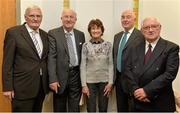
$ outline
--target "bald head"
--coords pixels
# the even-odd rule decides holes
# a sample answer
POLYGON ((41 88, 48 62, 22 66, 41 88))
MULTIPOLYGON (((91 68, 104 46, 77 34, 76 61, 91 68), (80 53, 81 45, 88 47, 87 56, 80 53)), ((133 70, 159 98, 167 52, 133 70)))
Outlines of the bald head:
POLYGON ((123 11, 121 17, 121 21, 122 27, 123 27, 125 31, 129 31, 131 29, 135 26, 136 19, 136 15, 135 14, 132 10, 128 9, 128 10, 123 11))
POLYGON ((129 9, 127 9, 128 10, 124 10, 122 13, 122 16, 127 14, 132 16, 132 18, 136 19, 136 16, 133 10, 129 9))
POLYGON ((64 9, 62 13, 61 18, 63 26, 65 29, 65 30, 69 31, 68 32, 72 30, 75 24, 77 19, 75 11, 74 11, 71 9, 64 9))
POLYGON ((76 18, 76 16, 77 16, 75 11, 71 9, 64 9, 62 12, 61 18, 62 17, 67 14, 71 14, 72 15, 76 18))

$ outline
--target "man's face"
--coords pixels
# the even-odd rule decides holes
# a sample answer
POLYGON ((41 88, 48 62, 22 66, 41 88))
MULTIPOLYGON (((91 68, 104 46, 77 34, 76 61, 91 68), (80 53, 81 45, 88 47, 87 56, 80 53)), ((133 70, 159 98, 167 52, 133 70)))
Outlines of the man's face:
POLYGON ((143 23, 141 30, 147 41, 152 42, 154 41, 160 36, 161 26, 157 20, 156 19, 148 18, 150 19, 146 19, 143 23))
POLYGON ((74 12, 71 10, 66 10, 64 11, 63 11, 61 19, 62 21, 62 23, 64 27, 67 31, 71 31, 73 28, 75 24, 77 19, 76 16, 75 12, 74 12))
POLYGON ((39 28, 42 21, 42 13, 40 9, 36 8, 32 9, 28 9, 30 10, 26 13, 28 14, 25 14, 25 19, 28 25, 31 29, 36 30, 39 28))
POLYGON ((134 27, 136 19, 134 14, 132 14, 134 13, 130 11, 126 11, 122 13, 121 17, 121 21, 122 27, 126 30, 124 31, 129 31, 130 29, 134 27))

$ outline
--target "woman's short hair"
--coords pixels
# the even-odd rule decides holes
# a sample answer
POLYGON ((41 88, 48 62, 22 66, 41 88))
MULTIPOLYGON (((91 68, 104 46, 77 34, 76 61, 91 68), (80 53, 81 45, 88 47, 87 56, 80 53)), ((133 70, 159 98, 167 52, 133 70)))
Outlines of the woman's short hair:
POLYGON ((88 31, 90 34, 91 36, 91 28, 95 25, 98 27, 100 27, 102 31, 102 36, 104 32, 104 27, 102 21, 99 19, 92 19, 89 23, 88 27, 88 31))

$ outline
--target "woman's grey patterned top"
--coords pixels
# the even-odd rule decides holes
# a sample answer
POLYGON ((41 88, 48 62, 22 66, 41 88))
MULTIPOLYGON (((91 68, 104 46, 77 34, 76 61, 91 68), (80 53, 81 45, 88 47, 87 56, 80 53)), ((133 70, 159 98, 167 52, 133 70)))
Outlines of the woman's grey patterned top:
POLYGON ((94 83, 107 82, 111 84, 113 83, 113 67, 112 50, 112 45, 110 42, 106 41, 102 41, 99 43, 94 43, 91 41, 90 41, 83 44, 82 53, 81 67, 81 71, 80 76, 81 74, 81 80, 82 86, 87 86, 86 82, 87 83, 94 83))

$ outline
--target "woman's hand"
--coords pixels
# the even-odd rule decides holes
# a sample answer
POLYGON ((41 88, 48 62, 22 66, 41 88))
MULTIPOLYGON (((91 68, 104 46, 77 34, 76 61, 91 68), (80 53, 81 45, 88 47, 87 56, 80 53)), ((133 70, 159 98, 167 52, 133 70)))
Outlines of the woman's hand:
POLYGON ((90 94, 89 89, 87 86, 83 86, 82 89, 82 93, 88 96, 88 98, 90 94))
POLYGON ((108 97, 112 89, 112 84, 107 84, 104 89, 104 96, 107 96, 108 97))

